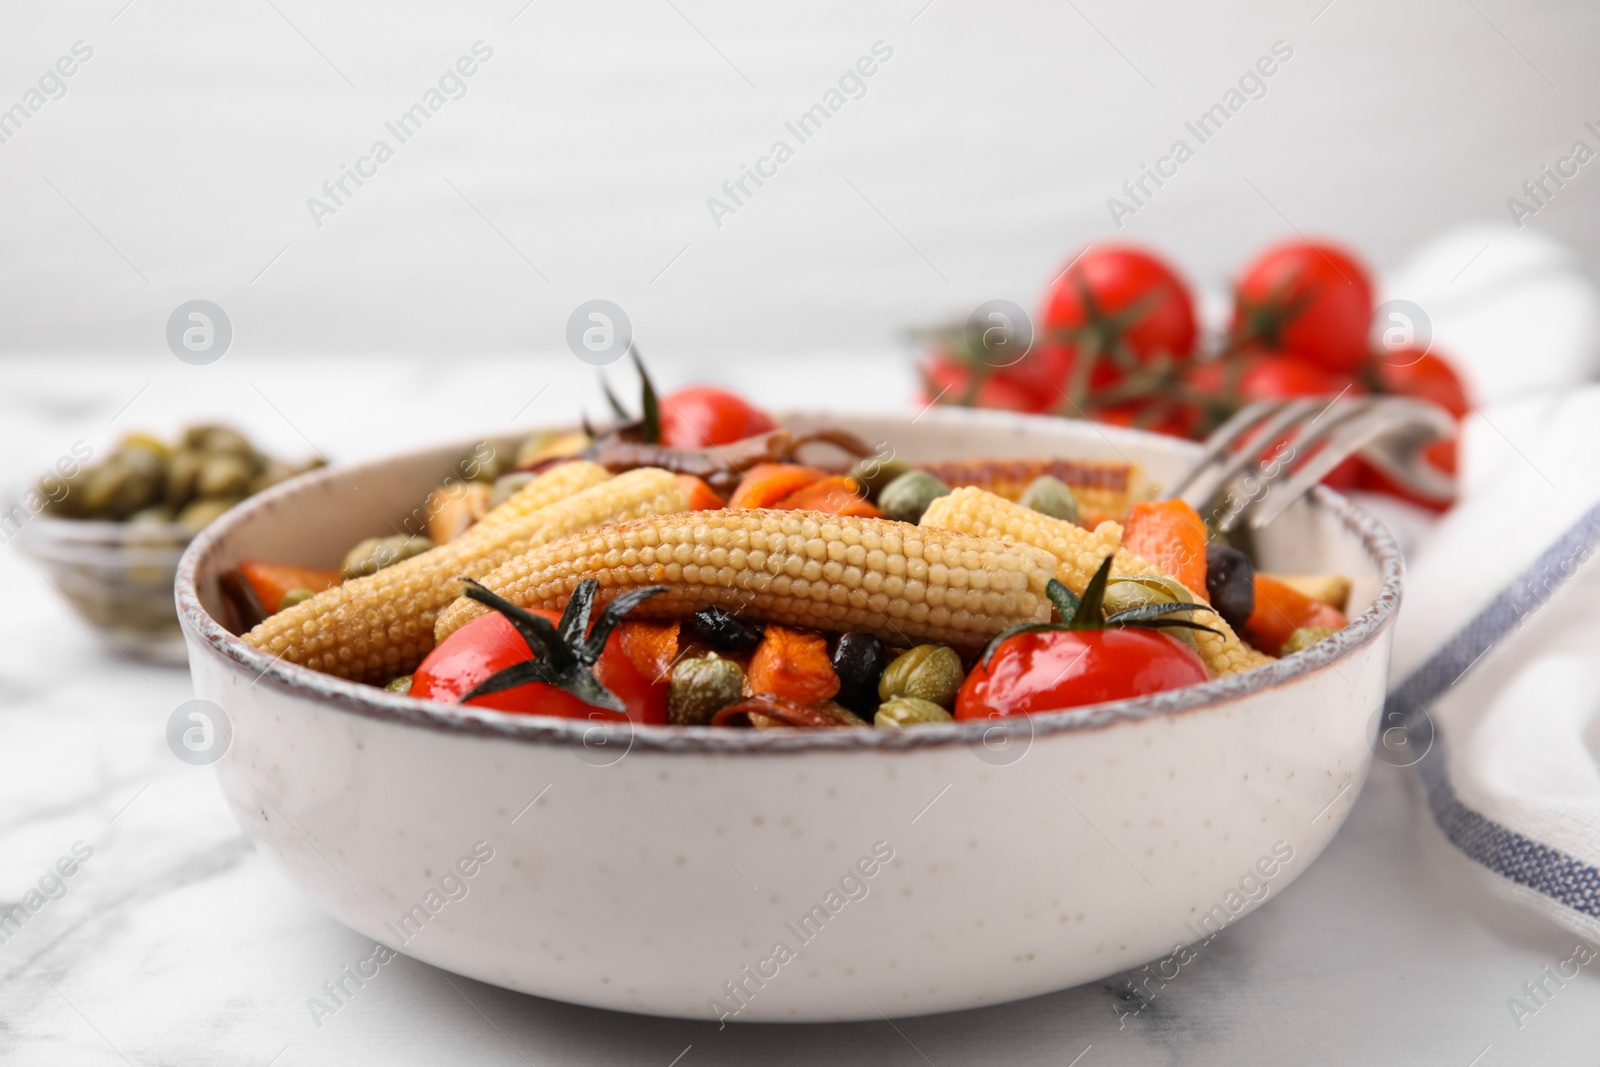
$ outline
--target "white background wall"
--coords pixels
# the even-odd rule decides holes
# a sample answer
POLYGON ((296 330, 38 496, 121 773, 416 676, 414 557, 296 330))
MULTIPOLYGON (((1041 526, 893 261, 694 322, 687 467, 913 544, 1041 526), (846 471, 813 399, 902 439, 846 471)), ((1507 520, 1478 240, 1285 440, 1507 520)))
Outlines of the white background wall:
MULTIPOLYGON (((630 310, 643 349, 681 359, 768 358, 795 350, 888 353, 904 326, 964 313, 980 300, 1005 295, 1033 308, 1045 283, 1075 246, 1115 234, 1105 202, 1280 39, 1295 57, 1119 234, 1166 249, 1200 284, 1217 289, 1255 247, 1292 229, 1340 236, 1384 267, 1448 224, 1507 218, 1505 199, 1582 136, 1584 119, 1600 119, 1600 7, 1574 2, 1340 0, 981 4, 951 0, 773 5, 686 0, 309 3, 305 0, 96 0, 92 3, 10 4, 0 11, 0 108, 13 103, 80 38, 95 55, 0 153, 0 352, 164 354, 163 323, 178 302, 204 296, 232 316, 235 352, 560 351, 566 314, 581 300, 604 295, 630 310), (480 38, 495 56, 343 210, 316 229, 304 202, 480 38), (704 203, 880 39, 895 57, 745 208, 717 229, 704 203)), ((1590 165, 1531 223, 1597 257, 1600 161, 1590 165)))

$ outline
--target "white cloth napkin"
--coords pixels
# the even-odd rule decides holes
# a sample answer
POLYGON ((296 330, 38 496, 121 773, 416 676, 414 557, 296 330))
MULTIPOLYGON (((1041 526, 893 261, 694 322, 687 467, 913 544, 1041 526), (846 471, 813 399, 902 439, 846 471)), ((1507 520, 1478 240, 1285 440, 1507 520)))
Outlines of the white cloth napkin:
POLYGON ((1476 863, 1475 872, 1494 893, 1516 901, 1589 938, 1600 938, 1600 767, 1587 743, 1600 712, 1600 501, 1600 385, 1586 385, 1491 407, 1469 418, 1463 441, 1465 498, 1433 529, 1411 557, 1405 602, 1397 623, 1389 713, 1409 713, 1412 756, 1427 750, 1417 765, 1434 821, 1449 842, 1476 863))
POLYGON ((1442 234, 1386 279, 1384 298, 1410 300, 1425 309, 1435 347, 1460 367, 1481 407, 1463 424, 1460 503, 1436 525, 1406 530, 1409 577, 1397 628, 1385 725, 1407 721, 1406 762, 1414 759, 1433 823, 1449 846, 1473 862, 1451 867, 1469 870, 1492 892, 1536 911, 1585 937, 1600 939, 1600 563, 1600 385, 1587 384, 1600 371, 1600 298, 1591 274, 1572 252, 1531 230, 1477 225, 1442 234))

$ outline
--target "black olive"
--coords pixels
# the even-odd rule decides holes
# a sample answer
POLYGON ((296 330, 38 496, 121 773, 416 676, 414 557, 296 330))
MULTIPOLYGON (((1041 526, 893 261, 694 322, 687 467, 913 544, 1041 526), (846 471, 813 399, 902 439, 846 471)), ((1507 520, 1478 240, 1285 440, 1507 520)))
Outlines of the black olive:
POLYGON ((720 653, 744 653, 753 651, 760 641, 764 632, 762 624, 755 622, 745 622, 722 608, 714 606, 694 613, 689 620, 689 630, 699 641, 720 653))
POLYGON ((1237 549, 1223 544, 1212 543, 1207 546, 1207 564, 1206 587, 1211 604, 1226 622, 1236 630, 1242 630, 1253 611, 1255 599, 1253 586, 1254 566, 1249 557, 1237 549))
POLYGON ((875 636, 865 633, 848 633, 839 637, 832 657, 832 665, 840 681, 840 689, 834 700, 870 722, 879 705, 878 684, 887 664, 887 657, 883 643, 875 636))

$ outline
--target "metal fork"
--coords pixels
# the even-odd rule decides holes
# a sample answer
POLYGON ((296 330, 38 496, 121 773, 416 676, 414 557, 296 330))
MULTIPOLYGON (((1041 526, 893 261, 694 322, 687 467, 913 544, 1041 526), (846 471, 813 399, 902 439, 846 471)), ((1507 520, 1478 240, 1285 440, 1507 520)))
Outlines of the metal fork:
POLYGON ((1422 458, 1426 445, 1455 433, 1454 417, 1433 403, 1395 396, 1370 396, 1347 399, 1307 398, 1259 401, 1243 408, 1207 438, 1202 454, 1169 491, 1203 513, 1217 532, 1227 532, 1248 514, 1250 529, 1260 529, 1274 520, 1346 458, 1356 453, 1396 483, 1421 496, 1447 501, 1454 497, 1454 477, 1442 473, 1422 458))

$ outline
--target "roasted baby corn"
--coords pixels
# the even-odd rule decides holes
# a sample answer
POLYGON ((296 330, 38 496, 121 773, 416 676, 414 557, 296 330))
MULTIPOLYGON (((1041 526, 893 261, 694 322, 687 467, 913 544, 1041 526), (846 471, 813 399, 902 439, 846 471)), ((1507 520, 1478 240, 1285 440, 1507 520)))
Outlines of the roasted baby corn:
MULTIPOLYGON (((1080 595, 1106 555, 1114 553, 1113 573, 1169 577, 1144 559, 1121 547, 1122 528, 1114 522, 1104 522, 1091 532, 1065 521, 1048 517, 978 488, 960 488, 933 502, 921 520, 923 526, 1024 543, 1047 550, 1059 563, 1055 576, 1074 592, 1080 595)), ((1272 662, 1271 658, 1245 645, 1220 617, 1208 613, 1196 620, 1221 631, 1221 635, 1194 630, 1200 656, 1214 677, 1233 674, 1272 662)))
MULTIPOLYGON (((782 625, 837 631, 867 631, 897 646, 932 640, 974 650, 1009 624, 1049 619, 1050 604, 1044 590, 1057 565, 1048 551, 949 531, 920 529, 887 520, 802 511, 743 509, 659 516, 608 527, 545 545, 510 561, 481 580, 486 587, 524 607, 559 609, 582 579, 597 578, 603 600, 644 585, 663 584, 670 588, 634 609, 638 616, 682 616, 714 605, 782 625)), ((440 640, 486 609, 463 598, 441 613, 434 636, 440 640)))
POLYGON ((1056 477, 1069 487, 1085 512, 1121 519, 1126 516, 1132 504, 1153 498, 1155 488, 1139 467, 1124 462, 1059 459, 1003 459, 952 461, 920 466, 948 485, 956 488, 970 486, 982 489, 1012 501, 1018 500, 1028 485, 1041 476, 1056 477))
POLYGON ((477 525, 492 526, 520 518, 572 494, 599 484, 611 478, 611 474, 602 466, 585 460, 572 460, 554 467, 531 481, 483 516, 477 525))
POLYGON ((686 501, 673 474, 654 468, 639 469, 581 488, 594 474, 569 463, 552 469, 525 487, 519 496, 552 501, 523 515, 495 524, 480 523, 456 540, 364 578, 350 581, 269 618, 245 635, 245 641, 269 653, 322 672, 361 681, 380 682, 412 670, 432 648, 437 612, 460 594, 460 577, 479 577, 529 549, 597 525, 686 509, 686 501))

